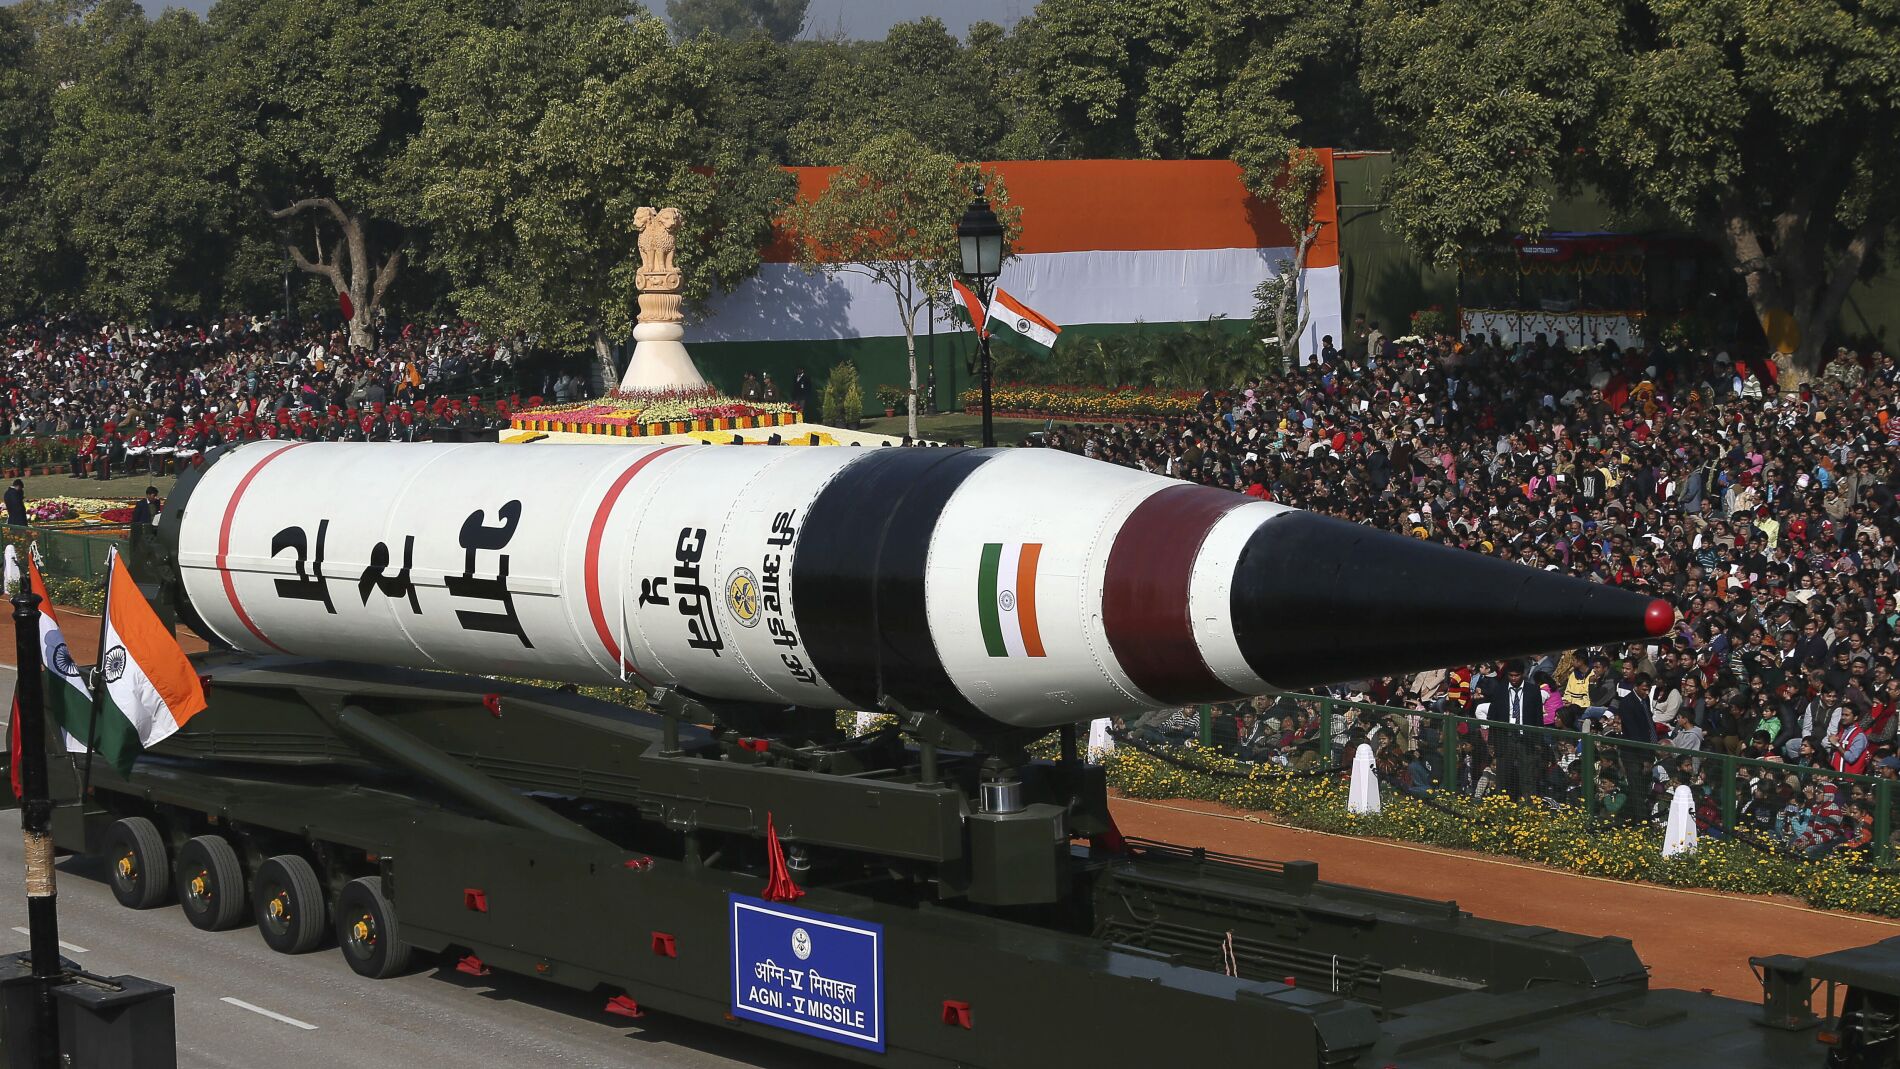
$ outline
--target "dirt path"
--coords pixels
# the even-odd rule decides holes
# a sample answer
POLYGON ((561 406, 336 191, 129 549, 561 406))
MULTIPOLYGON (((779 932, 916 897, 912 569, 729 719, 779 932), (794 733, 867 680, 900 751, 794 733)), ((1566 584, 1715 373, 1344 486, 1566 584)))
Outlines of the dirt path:
POLYGON ((1747 964, 1749 956, 1780 953, 1808 956, 1900 936, 1900 921, 1811 909, 1791 899, 1731 895, 1616 881, 1555 870, 1511 859, 1378 839, 1348 837, 1264 823, 1262 817, 1195 801, 1150 802, 1116 798, 1111 806, 1123 833, 1269 860, 1311 859, 1319 862, 1321 879, 1417 896, 1456 900, 1460 907, 1479 916, 1594 935, 1620 935, 1631 939, 1658 987, 1709 988, 1722 995, 1756 1002, 1762 993, 1747 964))
MULTIPOLYGON (((55 605, 54 610, 59 618, 62 630, 75 663, 82 665, 90 665, 96 662, 101 617, 73 606, 55 605)), ((189 654, 203 652, 208 649, 208 644, 189 629, 181 626, 176 631, 182 649, 189 654)), ((17 663, 15 643, 11 640, 10 623, 6 632, 10 638, 0 643, 0 665, 13 666, 17 663)))

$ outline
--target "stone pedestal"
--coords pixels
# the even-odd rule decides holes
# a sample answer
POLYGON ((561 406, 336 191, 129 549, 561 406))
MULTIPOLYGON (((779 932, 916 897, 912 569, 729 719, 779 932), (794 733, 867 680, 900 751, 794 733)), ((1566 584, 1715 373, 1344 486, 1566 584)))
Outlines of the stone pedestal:
POLYGON ((639 322, 632 333, 636 343, 626 371, 619 384, 621 391, 642 391, 704 388, 706 384, 682 342, 684 333, 683 324, 676 322, 639 322))

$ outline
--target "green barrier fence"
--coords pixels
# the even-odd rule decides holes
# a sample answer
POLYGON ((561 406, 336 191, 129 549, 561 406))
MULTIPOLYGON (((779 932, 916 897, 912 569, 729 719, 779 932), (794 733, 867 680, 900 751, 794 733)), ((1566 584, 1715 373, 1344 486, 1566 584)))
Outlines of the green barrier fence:
MULTIPOLYGON (((1845 784, 1864 793, 1873 826, 1868 851, 1881 864, 1892 860, 1896 780, 1885 776, 1844 773, 1825 768, 1739 756, 1720 746, 1702 750, 1625 740, 1597 733, 1538 726, 1513 727, 1480 717, 1386 706, 1316 695, 1286 694, 1264 716, 1284 718, 1300 713, 1303 728, 1279 755, 1293 769, 1333 769, 1349 762, 1348 748, 1360 734, 1363 717, 1370 715, 1381 743, 1392 740, 1402 756, 1417 750, 1431 773, 1430 791, 1470 797, 1495 791, 1543 798, 1555 805, 1582 806, 1594 820, 1649 822, 1653 803, 1666 807, 1667 799, 1652 793, 1656 765, 1671 773, 1686 756, 1698 801, 1707 794, 1715 801, 1721 831, 1756 826, 1741 819, 1755 782, 1766 779, 1777 788, 1793 775, 1800 789, 1819 782, 1845 784), (1616 814, 1606 813, 1596 785, 1600 763, 1608 763, 1602 770, 1619 781, 1626 800, 1616 814), (1475 778, 1460 746, 1468 741, 1488 751, 1489 762, 1475 778), (1565 770, 1561 778, 1549 773, 1553 764, 1565 770), (1570 769, 1580 771, 1573 784, 1570 769)), ((1246 762, 1235 715, 1202 705, 1195 734, 1202 746, 1246 762)), ((1154 738, 1149 741, 1183 742, 1187 740, 1154 738)))
MULTIPOLYGON (((69 582, 79 582, 90 588, 102 589, 107 577, 109 552, 116 545, 122 553, 129 549, 129 541, 124 535, 124 527, 80 528, 39 528, 29 527, 0 527, 4 532, 4 540, 24 551, 35 552, 42 574, 50 587, 69 582)), ((61 591, 54 589, 55 600, 60 600, 61 591)))

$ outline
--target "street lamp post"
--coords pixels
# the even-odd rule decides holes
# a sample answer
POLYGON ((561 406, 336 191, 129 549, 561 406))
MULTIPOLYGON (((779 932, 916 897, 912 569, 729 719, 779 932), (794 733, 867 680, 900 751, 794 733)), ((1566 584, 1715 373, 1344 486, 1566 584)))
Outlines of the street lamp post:
MULTIPOLYGON (((1003 249, 1004 229, 985 197, 983 187, 979 184, 975 191, 975 197, 957 224, 962 275, 967 279, 982 305, 987 307, 994 282, 1000 272, 1003 249)), ((980 331, 978 335, 982 441, 984 447, 995 447, 991 406, 992 374, 990 349, 987 331, 980 331)))

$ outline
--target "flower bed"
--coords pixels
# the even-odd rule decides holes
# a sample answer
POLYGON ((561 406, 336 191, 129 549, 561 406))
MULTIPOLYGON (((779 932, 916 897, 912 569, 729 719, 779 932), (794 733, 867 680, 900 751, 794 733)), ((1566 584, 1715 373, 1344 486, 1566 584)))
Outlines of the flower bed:
MULTIPOLYGON (((1099 386, 1069 386, 1008 383, 991 387, 991 411, 1037 418, 1090 419, 1186 416, 1195 414, 1201 396, 1198 392, 1099 386)), ((965 390, 958 397, 965 409, 973 409, 981 403, 980 390, 965 390)))
POLYGON ((55 527, 64 526, 129 523, 133 513, 133 505, 123 500, 98 499, 74 497, 51 497, 28 501, 27 512, 33 525, 55 527))
POLYGON ((1288 825, 1358 836, 1375 836, 1510 856, 1595 876, 1738 893, 1791 895, 1819 907, 1900 917, 1900 873, 1867 871, 1870 857, 1838 851, 1819 861, 1763 851, 1731 838, 1702 837, 1695 854, 1668 860, 1661 858, 1661 832, 1646 826, 1596 824, 1579 806, 1554 809, 1540 801, 1519 801, 1498 793, 1474 803, 1435 794, 1433 806, 1389 788, 1382 789, 1382 813, 1357 817, 1346 813, 1347 786, 1343 776, 1300 777, 1270 765, 1248 766, 1200 751, 1190 751, 1187 760, 1210 770, 1240 774, 1244 779, 1181 768, 1124 747, 1105 759, 1108 783, 1130 798, 1195 798, 1249 810, 1269 810, 1288 825))
POLYGON ((515 413, 510 420, 512 428, 525 431, 586 433, 625 437, 784 426, 799 422, 802 416, 796 405, 780 402, 747 402, 721 395, 714 389, 646 392, 613 392, 597 400, 534 407, 515 413))

